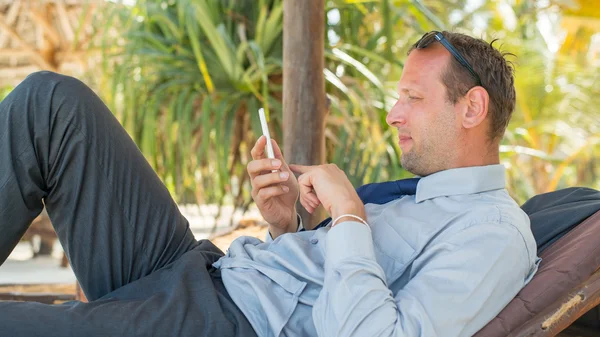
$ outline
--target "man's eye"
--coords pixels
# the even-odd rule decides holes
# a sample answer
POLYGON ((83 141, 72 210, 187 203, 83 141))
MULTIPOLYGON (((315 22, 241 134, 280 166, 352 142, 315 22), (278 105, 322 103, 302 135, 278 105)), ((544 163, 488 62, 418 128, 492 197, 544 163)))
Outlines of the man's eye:
POLYGON ((418 97, 413 96, 409 96, 407 97, 411 100, 417 100, 420 98, 418 97))

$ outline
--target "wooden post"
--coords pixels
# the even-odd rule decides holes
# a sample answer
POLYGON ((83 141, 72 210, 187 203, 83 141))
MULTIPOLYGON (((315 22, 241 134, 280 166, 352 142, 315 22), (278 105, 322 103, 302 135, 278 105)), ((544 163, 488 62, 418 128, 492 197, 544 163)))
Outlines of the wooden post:
MULTIPOLYGON (((284 0, 283 58, 283 119, 284 153, 288 162, 297 164, 310 165, 321 164, 325 162, 325 123, 326 105, 325 86, 323 70, 324 66, 324 0, 284 0)), ((306 227, 311 228, 319 221, 324 218, 324 212, 321 207, 311 216, 298 204, 298 210, 306 227)))

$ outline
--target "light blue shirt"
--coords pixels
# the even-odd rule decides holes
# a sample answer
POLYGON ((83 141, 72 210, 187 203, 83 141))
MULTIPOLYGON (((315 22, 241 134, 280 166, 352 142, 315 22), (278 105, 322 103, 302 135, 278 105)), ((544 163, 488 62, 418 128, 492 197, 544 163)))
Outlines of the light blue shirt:
POLYGON ((367 219, 372 231, 361 222, 345 221, 332 228, 285 234, 266 242, 250 237, 240 237, 232 243, 226 255, 214 264, 221 269, 224 284, 231 297, 246 316, 259 336, 386 336, 435 337, 471 336, 497 315, 531 279, 536 271, 539 260, 528 217, 505 190, 505 171, 502 165, 449 169, 424 177, 418 183, 416 195, 406 196, 383 205, 365 204, 367 219))

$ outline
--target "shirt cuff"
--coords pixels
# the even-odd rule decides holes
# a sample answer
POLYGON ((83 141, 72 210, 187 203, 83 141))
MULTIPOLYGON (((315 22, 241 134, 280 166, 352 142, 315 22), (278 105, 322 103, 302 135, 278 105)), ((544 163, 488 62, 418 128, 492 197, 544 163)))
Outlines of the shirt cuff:
POLYGON ((347 259, 364 257, 370 259, 375 260, 375 255, 371 230, 364 223, 353 221, 344 221, 331 228, 327 235, 326 256, 326 260, 334 266, 347 259))

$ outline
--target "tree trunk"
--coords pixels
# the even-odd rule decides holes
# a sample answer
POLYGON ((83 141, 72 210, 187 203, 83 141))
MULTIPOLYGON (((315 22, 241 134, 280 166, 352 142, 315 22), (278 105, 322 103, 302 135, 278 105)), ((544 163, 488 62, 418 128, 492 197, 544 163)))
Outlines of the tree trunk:
MULTIPOLYGON (((283 118, 284 152, 286 159, 289 163, 308 165, 315 165, 325 163, 325 120, 326 108, 325 85, 323 72, 324 64, 324 0, 284 0, 283 58, 283 118)), ((321 206, 312 216, 298 204, 298 210, 306 227, 311 228, 324 218, 324 212, 321 206)))

